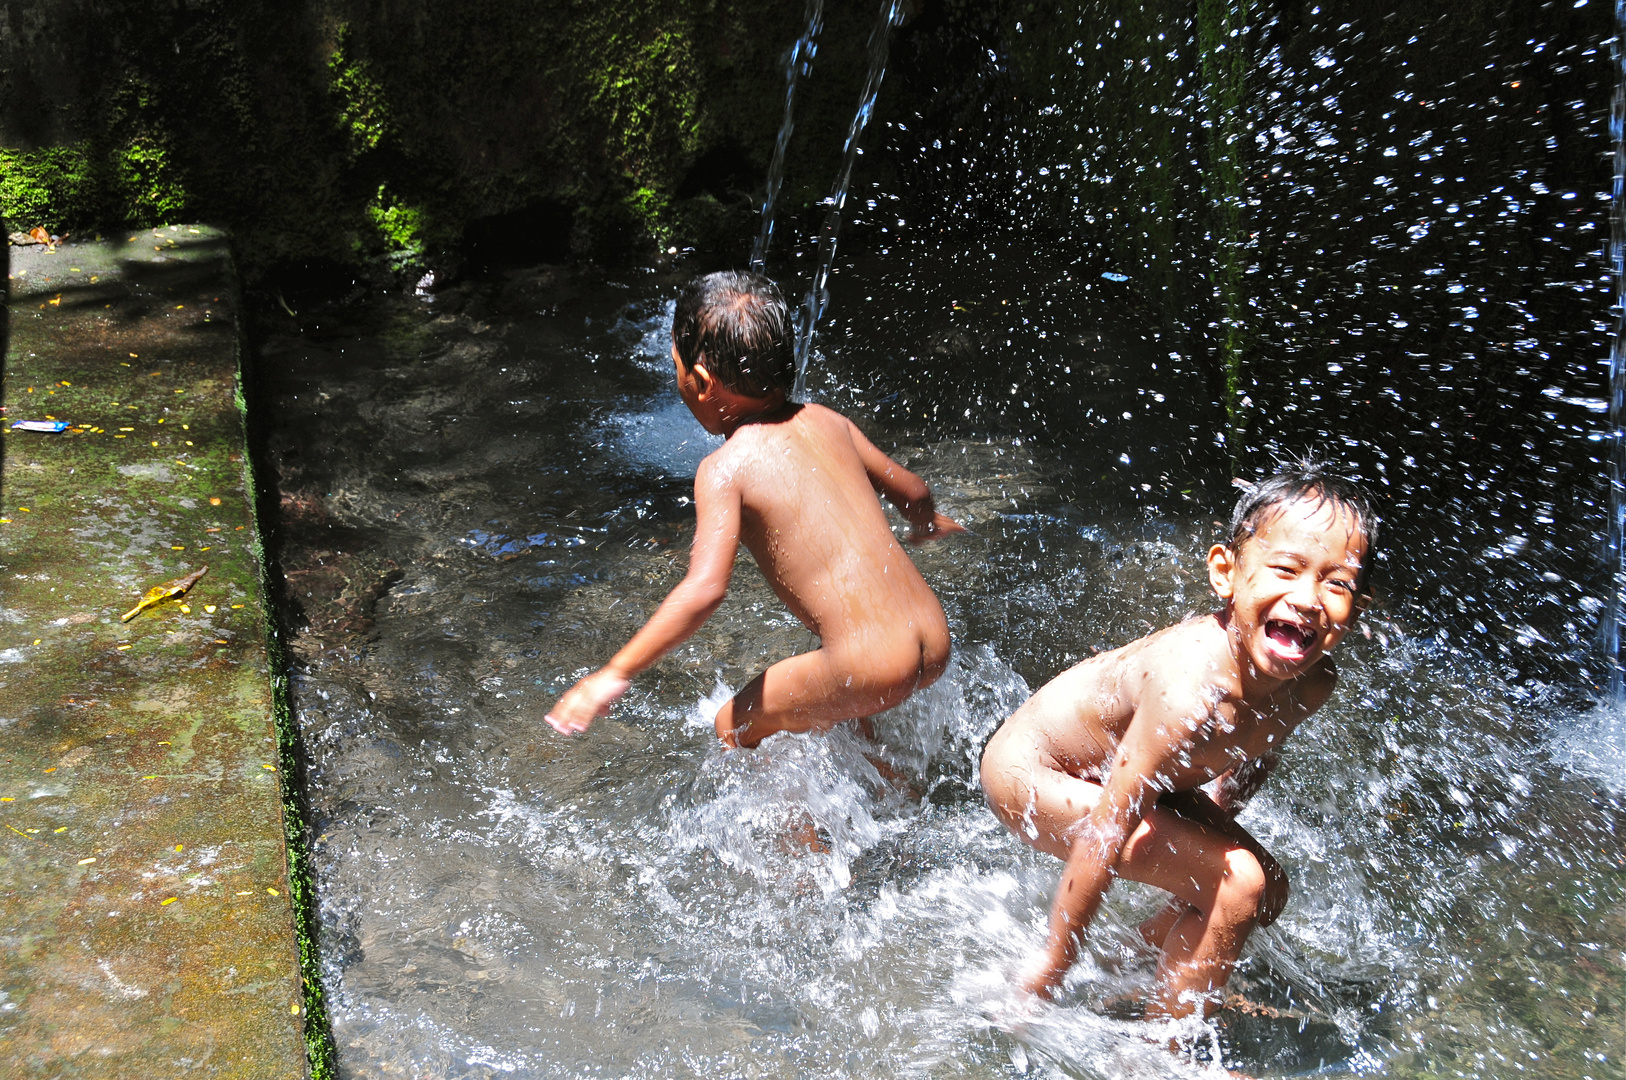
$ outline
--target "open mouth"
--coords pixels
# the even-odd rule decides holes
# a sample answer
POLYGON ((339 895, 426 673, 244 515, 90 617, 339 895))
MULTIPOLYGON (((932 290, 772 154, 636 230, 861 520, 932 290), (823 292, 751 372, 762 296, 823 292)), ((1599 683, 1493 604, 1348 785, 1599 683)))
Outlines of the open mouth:
POLYGON ((1265 628, 1266 635, 1279 654, 1288 659, 1300 658, 1306 654, 1314 637, 1314 632, 1310 627, 1283 620, 1267 620, 1265 628))

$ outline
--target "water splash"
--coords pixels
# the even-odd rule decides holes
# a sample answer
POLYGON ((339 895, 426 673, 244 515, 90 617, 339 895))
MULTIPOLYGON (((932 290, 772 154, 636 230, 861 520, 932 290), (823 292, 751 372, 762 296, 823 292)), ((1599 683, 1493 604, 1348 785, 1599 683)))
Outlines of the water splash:
POLYGON ((761 226, 750 257, 750 269, 759 273, 763 271, 774 228, 774 206, 783 181, 785 156, 794 127, 794 100, 799 77, 810 72, 817 49, 816 38, 822 28, 823 16, 823 0, 808 0, 803 34, 791 48, 785 64, 786 80, 785 110, 767 175, 766 190, 761 213, 761 226))
POLYGON ((1611 55, 1616 75, 1610 123, 1614 167, 1611 213, 1610 267, 1615 292, 1611 315, 1614 323, 1610 354, 1610 438, 1608 512, 1604 540, 1605 564, 1610 574, 1610 588, 1600 620, 1600 631, 1608 672, 1605 702, 1618 713, 1626 702, 1626 685, 1620 653, 1622 597, 1626 584, 1626 564, 1622 564, 1626 543, 1626 44, 1621 39, 1626 30, 1626 0, 1616 0, 1616 33, 1611 43, 1611 55))
POLYGON ((800 311, 796 348, 797 373, 793 394, 798 400, 806 397, 806 372, 817 322, 828 302, 827 281, 834 258, 843 211, 859 149, 859 140, 871 117, 885 71, 892 27, 899 24, 903 0, 883 0, 878 19, 871 33, 868 45, 869 67, 854 116, 847 132, 842 163, 831 196, 823 202, 827 209, 818 244, 818 251, 813 280, 800 311))

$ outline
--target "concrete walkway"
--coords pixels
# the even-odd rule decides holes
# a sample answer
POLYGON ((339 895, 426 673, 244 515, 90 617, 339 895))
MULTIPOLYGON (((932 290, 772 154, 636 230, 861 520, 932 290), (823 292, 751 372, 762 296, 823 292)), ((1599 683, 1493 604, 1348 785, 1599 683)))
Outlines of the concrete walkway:
POLYGON ((241 416, 236 401, 238 342, 233 279, 223 237, 211 229, 175 226, 58 248, 10 248, 9 346, 4 369, 3 471, 0 475, 0 1061, 5 1075, 98 1078, 196 1076, 296 1078, 307 1075, 305 1000, 288 874, 272 687, 241 416), (147 589, 208 565, 191 591, 121 621, 147 589), (72 426, 58 435, 12 430, 13 422, 51 418, 72 426))

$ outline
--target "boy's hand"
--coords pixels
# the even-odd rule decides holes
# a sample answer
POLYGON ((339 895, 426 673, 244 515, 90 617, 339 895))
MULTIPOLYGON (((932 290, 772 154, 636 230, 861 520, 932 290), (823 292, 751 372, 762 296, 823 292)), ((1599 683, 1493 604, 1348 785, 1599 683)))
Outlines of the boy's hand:
POLYGON ((1047 950, 1037 967, 1022 978, 1021 989, 1028 994, 1049 1001, 1060 988, 1071 965, 1071 960, 1059 961, 1047 950))
POLYGON ((967 532, 966 528, 939 512, 934 512, 933 517, 927 522, 913 524, 908 540, 912 545, 919 545, 951 534, 967 532))
POLYGON ((609 714, 613 702, 625 693, 630 686, 630 680, 610 672, 606 669, 600 669, 577 682, 554 706, 546 716, 547 722, 559 732, 565 734, 575 734, 586 730, 595 719, 609 714))

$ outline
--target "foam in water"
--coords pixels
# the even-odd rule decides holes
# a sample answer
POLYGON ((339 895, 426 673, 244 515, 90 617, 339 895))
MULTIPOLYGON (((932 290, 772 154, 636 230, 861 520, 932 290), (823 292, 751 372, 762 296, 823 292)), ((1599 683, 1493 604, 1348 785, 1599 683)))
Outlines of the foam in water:
POLYGON ((1584 713, 1562 717, 1556 722, 1552 745, 1554 760, 1578 774, 1595 780, 1617 795, 1626 795, 1626 703, 1607 701, 1584 713))

